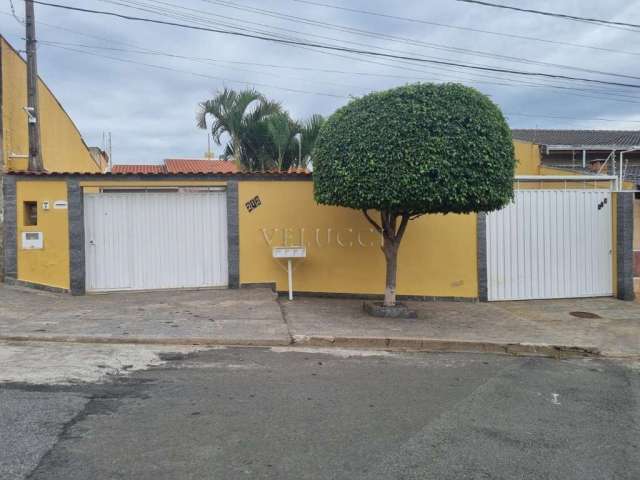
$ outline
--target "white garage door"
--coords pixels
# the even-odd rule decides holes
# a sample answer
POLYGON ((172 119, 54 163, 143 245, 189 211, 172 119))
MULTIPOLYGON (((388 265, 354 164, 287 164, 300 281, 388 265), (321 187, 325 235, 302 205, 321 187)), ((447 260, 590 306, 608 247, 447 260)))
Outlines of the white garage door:
POLYGON ((84 200, 86 273, 86 287, 87 291, 134 290, 223 286, 228 282, 226 196, 224 191, 177 192, 141 192, 85 194, 84 200))
POLYGON ((611 196, 609 191, 591 190, 521 190, 515 192, 515 201, 505 208, 487 215, 487 254, 488 300, 500 300, 564 298, 612 295, 612 241, 611 196))

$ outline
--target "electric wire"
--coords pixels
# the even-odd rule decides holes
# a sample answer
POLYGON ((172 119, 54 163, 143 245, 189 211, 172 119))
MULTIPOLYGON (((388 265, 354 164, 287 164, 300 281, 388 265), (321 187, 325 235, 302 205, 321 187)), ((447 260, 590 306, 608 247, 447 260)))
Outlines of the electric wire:
POLYGON ((539 72, 524 71, 494 67, 478 66, 456 62, 428 59, 403 55, 398 55, 368 50, 363 50, 317 43, 295 41, 261 35, 247 33, 180 23, 133 16, 114 12, 82 8, 46 2, 39 0, 32 0, 37 4, 73 11, 116 17, 127 20, 171 26, 181 28, 203 31, 253 39, 288 45, 299 45, 375 57, 390 58, 440 65, 450 65, 470 69, 511 74, 515 75, 562 79, 639 89, 640 85, 589 78, 539 72))
MULTIPOLYGON (((459 77, 449 75, 444 78, 405 76, 396 75, 374 74, 366 72, 354 72, 325 69, 319 69, 248 62, 234 62, 204 57, 195 57, 155 50, 145 49, 130 49, 44 40, 40 40, 40 44, 97 50, 104 50, 118 52, 167 57, 196 62, 202 64, 228 63, 241 64, 262 67, 288 68, 294 70, 320 71, 324 73, 336 73, 350 75, 373 76, 401 79, 412 81, 418 80, 429 81, 445 81, 450 78, 454 79, 459 77)), ((568 89, 572 91, 561 91, 560 93, 588 98, 626 103, 640 104, 640 97, 626 95, 610 94, 612 98, 585 94, 593 92, 588 89, 568 89), (571 93, 575 91, 585 93, 571 93)), ((471 80, 470 83, 512 87, 550 88, 563 90, 565 87, 540 84, 497 82, 478 80, 471 80)), ((310 83, 322 83, 335 86, 348 87, 357 89, 363 87, 342 83, 318 81, 314 80, 310 83)), ((226 67, 255 74, 264 75, 265 71, 257 71, 233 67, 226 67)), ((309 81, 303 78, 287 76, 288 78, 309 81)), ((266 73, 281 78, 280 74, 266 73)))
MULTIPOLYGON (((259 14, 296 23, 301 23, 317 26, 335 31, 350 33, 376 39, 383 39, 414 46, 418 46, 479 57, 478 56, 505 61, 538 65, 601 75, 614 76, 622 78, 640 79, 640 77, 574 66, 541 61, 521 57, 517 57, 490 52, 456 47, 449 45, 421 41, 419 40, 346 26, 283 13, 265 9, 240 5, 236 3, 222 0, 200 0, 207 3, 259 14)), ((203 11, 175 5, 159 0, 150 0, 156 4, 169 5, 203 13, 208 13, 203 11)), ((111 4, 113 0, 100 0, 111 4)), ((442 60, 447 60, 440 57, 430 57, 442 60)), ((131 3, 142 3, 140 2, 129 2, 125 5, 131 3)), ((328 37, 332 40, 341 40, 328 37)), ((364 44, 356 44, 361 46, 364 44)))
POLYGON ((617 54, 626 55, 640 56, 640 52, 635 52, 583 44, 562 41, 502 32, 495 31, 431 21, 416 18, 406 17, 380 12, 371 11, 311 0, 289 0, 293 2, 316 6, 383 18, 394 20, 446 28, 483 34, 550 44, 555 45, 572 47, 617 54))
POLYGON ((630 27, 634 29, 640 29, 640 24, 636 24, 624 22, 613 21, 595 18, 584 17, 572 15, 525 8, 508 5, 500 4, 478 0, 455 0, 459 2, 489 7, 509 10, 521 12, 564 19, 574 21, 599 24, 607 26, 617 26, 630 27))

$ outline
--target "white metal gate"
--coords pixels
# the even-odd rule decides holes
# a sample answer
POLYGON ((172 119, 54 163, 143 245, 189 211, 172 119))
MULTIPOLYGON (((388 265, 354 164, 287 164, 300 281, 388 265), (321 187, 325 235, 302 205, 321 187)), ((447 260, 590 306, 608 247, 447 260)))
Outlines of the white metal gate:
POLYGON ((501 210, 487 215, 487 254, 488 300, 503 300, 564 298, 612 295, 612 241, 611 196, 610 191, 596 190, 519 190, 515 192, 514 202, 501 210))
POLYGON ((177 192, 141 192, 85 194, 84 203, 86 273, 86 291, 133 290, 198 287, 225 286, 228 282, 226 196, 224 191, 177 192))

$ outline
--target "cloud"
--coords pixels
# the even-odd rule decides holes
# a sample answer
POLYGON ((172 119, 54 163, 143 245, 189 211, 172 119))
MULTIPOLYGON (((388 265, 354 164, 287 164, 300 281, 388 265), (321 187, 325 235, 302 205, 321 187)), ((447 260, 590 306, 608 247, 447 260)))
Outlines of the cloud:
MULTIPOLYGON (((296 119, 318 113, 329 115, 352 97, 414 81, 458 81, 481 89, 508 114, 513 127, 578 128, 640 128, 639 95, 634 89, 556 80, 536 79, 493 73, 298 48, 249 39, 60 10, 37 5, 37 20, 66 30, 38 24, 40 74, 61 101, 90 145, 101 145, 103 132, 113 132, 114 161, 157 163, 170 156, 199 157, 206 150, 207 134, 195 126, 197 103, 211 97, 219 88, 252 86, 282 103, 296 119), (216 61, 198 61, 107 49, 131 50, 139 48, 216 61), (47 45, 46 41, 65 43, 70 50, 47 45), (578 89, 549 88, 547 84, 578 89), (291 68, 265 67, 274 64, 291 68), (608 122, 591 118, 612 119, 608 122)), ((640 77, 637 56, 617 53, 634 50, 640 33, 481 7, 447 0, 389 2, 360 0, 348 2, 349 7, 433 22, 611 49, 614 53, 480 33, 343 11, 286 0, 246 0, 231 2, 220 0, 140 0, 129 4, 148 4, 153 12, 137 11, 107 0, 86 0, 81 6, 161 19, 160 9, 178 10, 184 18, 171 20, 242 31, 272 32, 291 38, 474 64, 612 80, 640 84, 640 80, 536 64, 519 63, 472 53, 429 48, 415 41, 575 67, 640 77), (259 8, 291 16, 288 21, 268 13, 250 13, 243 8, 259 8), (324 28, 292 17, 300 17, 327 23, 324 28), (360 35, 341 27, 371 31, 376 35, 360 35), (392 36, 413 40, 404 42, 392 36)), ((603 18, 615 17, 640 23, 640 15, 624 0, 604 2, 571 0, 563 3, 527 0, 524 6, 603 18)), ((23 27, 5 11, 0 17, 0 32, 22 49, 23 27)), ((338 5, 348 5, 335 0, 320 0, 338 5)))

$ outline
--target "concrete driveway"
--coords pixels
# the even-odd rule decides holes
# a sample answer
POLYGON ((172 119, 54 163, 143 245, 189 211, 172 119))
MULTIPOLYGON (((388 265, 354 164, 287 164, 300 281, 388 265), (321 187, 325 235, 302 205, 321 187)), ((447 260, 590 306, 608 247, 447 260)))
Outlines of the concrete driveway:
POLYGON ((485 352, 556 356, 573 355, 640 356, 640 304, 610 298, 487 303, 447 302, 408 302, 419 312, 416 320, 371 318, 362 312, 362 300, 298 297, 292 302, 275 296, 269 289, 215 290, 120 293, 77 297, 3 285, 0 289, 0 341, 75 341, 101 343, 137 343, 179 345, 250 345, 273 346, 281 345, 354 347, 435 351, 485 352))

